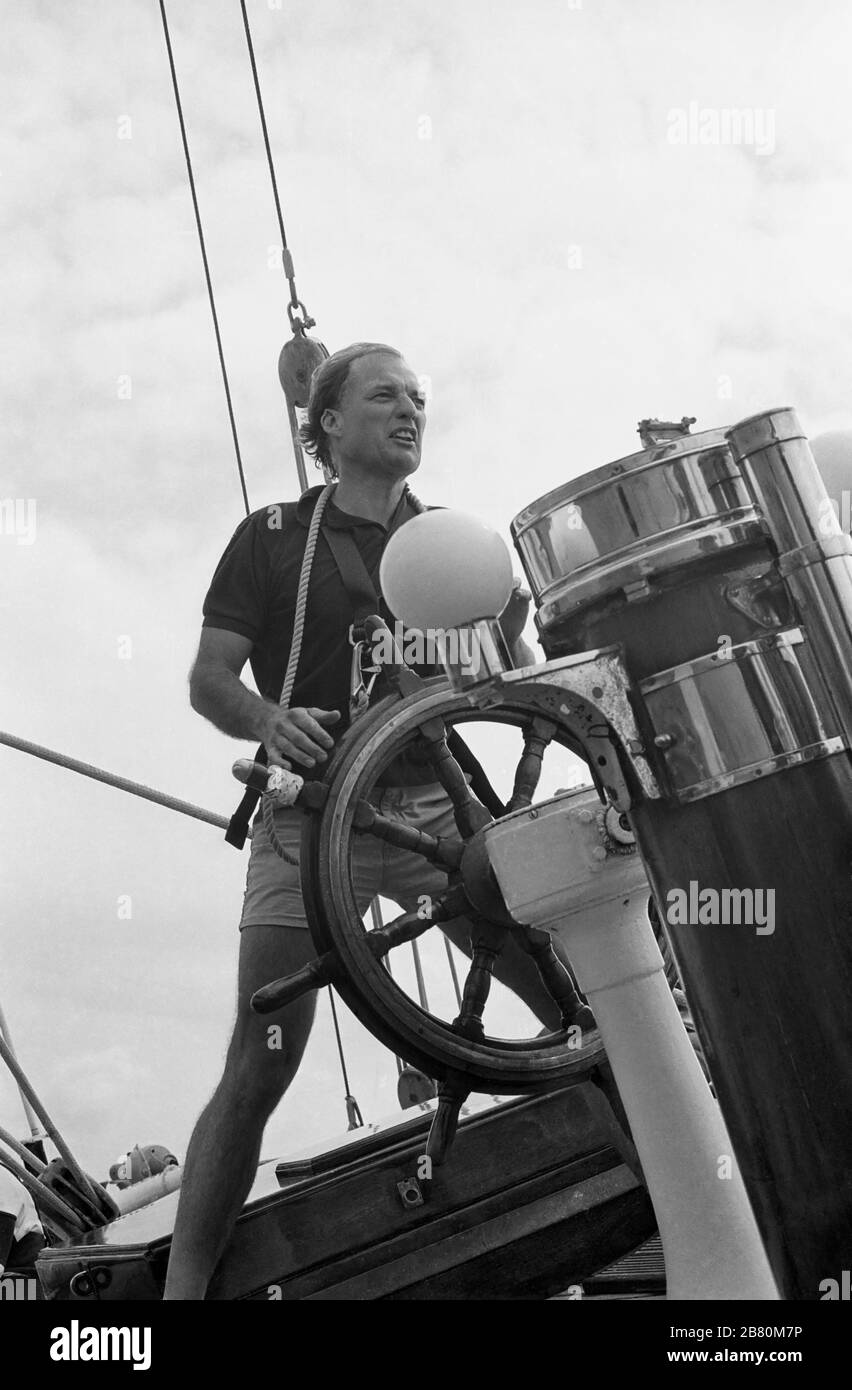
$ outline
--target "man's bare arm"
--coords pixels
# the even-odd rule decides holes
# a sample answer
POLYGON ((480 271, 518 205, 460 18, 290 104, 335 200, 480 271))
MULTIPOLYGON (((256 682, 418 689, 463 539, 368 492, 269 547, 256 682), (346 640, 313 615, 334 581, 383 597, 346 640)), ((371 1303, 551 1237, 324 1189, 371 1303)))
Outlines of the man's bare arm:
POLYGON ((260 739, 260 723, 265 715, 267 702, 247 688, 239 678, 252 649, 252 642, 238 633, 206 626, 202 631, 198 654, 189 677, 190 703, 195 711, 212 722, 222 732, 236 738, 260 739))
POLYGON ((524 640, 522 635, 527 621, 531 599, 531 592, 524 587, 520 578, 515 577, 510 597, 498 620, 507 644, 511 658, 516 669, 539 664, 541 658, 534 653, 524 640))
POLYGON ((252 641, 240 635, 223 629, 204 627, 202 632, 198 655, 190 674, 190 704, 195 711, 211 721, 220 731, 233 737, 256 740, 265 746, 271 762, 288 762, 292 760, 310 766, 325 759, 334 742, 323 725, 332 725, 340 719, 339 712, 314 708, 296 707, 286 710, 250 691, 239 678, 252 649, 252 641))

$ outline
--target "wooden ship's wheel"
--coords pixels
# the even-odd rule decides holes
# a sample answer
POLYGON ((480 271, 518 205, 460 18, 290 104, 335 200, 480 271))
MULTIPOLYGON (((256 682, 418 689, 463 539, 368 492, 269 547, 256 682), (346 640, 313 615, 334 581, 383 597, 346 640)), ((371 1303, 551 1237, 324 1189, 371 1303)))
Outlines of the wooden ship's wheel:
MULTIPOLYGON (((471 1091, 537 1095, 579 1081, 606 1061, 593 1017, 546 932, 519 924, 508 913, 483 848, 484 830, 501 817, 531 806, 549 744, 588 758, 587 734, 600 733, 600 713, 577 698, 566 706, 563 692, 532 684, 503 689, 481 709, 438 677, 424 682, 406 670, 399 676, 399 691, 381 700, 353 725, 325 773, 323 804, 311 814, 302 840, 302 882, 318 960, 297 974, 264 987, 254 996, 253 1008, 268 1013, 319 984, 332 983, 365 1027, 406 1061, 441 1081, 441 1102, 427 1152, 439 1162, 453 1133, 460 1104, 471 1091), (361 836, 373 836, 422 856, 425 866, 446 872, 447 889, 378 929, 367 929, 353 880, 353 853, 361 836), (452 1022, 428 1011, 401 988, 387 967, 388 953, 437 926, 461 918, 469 924, 470 966, 458 1015, 452 1022), (527 951, 561 1014, 561 1029, 523 1040, 495 1036, 487 1027, 487 1003, 495 965, 504 949, 527 951), (456 833, 439 839, 381 815, 369 798, 383 772, 402 752, 423 762, 423 782, 441 783, 452 801, 456 833), (470 784, 470 751, 459 739, 459 728, 482 720, 521 729, 522 747, 508 804, 503 806, 477 766, 470 784)), ((614 805, 609 807, 611 823, 625 850, 633 845, 632 830, 614 805)), ((605 803, 601 775, 616 754, 608 742, 606 754, 596 753, 593 774, 605 803)))

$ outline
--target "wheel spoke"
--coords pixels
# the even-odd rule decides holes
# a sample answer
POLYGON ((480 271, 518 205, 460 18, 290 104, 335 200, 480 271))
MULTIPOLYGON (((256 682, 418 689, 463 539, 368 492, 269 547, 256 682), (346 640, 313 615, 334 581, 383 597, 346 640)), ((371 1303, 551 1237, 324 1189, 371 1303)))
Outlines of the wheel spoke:
POLYGON ((556 954, 548 933, 534 928, 528 928, 519 933, 521 943, 534 960, 543 984, 560 1009, 562 1029, 574 1026, 591 1029, 595 1026, 594 1017, 577 992, 573 979, 556 954))
POLYGON ((557 731, 556 723, 543 718, 535 718, 524 728, 524 749, 516 769, 513 790, 508 809, 509 813, 530 806, 540 778, 544 753, 557 731))
POLYGON ((420 740, 430 764, 438 781, 447 793, 452 803, 455 821, 460 834, 465 841, 494 819, 490 813, 473 795, 460 765, 449 746, 447 731, 442 718, 435 717, 424 721, 419 726, 420 740))
POLYGON ((431 1125, 426 1147, 426 1154, 436 1167, 443 1164, 456 1135, 459 1117, 462 1106, 470 1092, 466 1082, 462 1081, 442 1082, 438 1089, 439 1103, 431 1125))
POLYGON ((420 855, 427 860, 448 871, 457 868, 461 860, 462 846, 458 841, 445 837, 438 838, 410 826, 383 816, 366 800, 359 800, 355 808, 353 825, 356 832, 371 835, 398 847, 420 855))
POLYGON ((460 902, 457 890, 450 890, 418 910, 403 913, 388 923, 367 933, 367 941, 376 958, 380 959, 395 947, 415 940, 437 923, 450 920, 459 915, 460 902))
POLYGON ((478 1041, 484 1038, 483 1014, 490 990, 495 964, 507 937, 507 930, 483 921, 475 926, 471 936, 472 962, 464 986, 460 1012, 452 1026, 456 1032, 470 1039, 478 1041))

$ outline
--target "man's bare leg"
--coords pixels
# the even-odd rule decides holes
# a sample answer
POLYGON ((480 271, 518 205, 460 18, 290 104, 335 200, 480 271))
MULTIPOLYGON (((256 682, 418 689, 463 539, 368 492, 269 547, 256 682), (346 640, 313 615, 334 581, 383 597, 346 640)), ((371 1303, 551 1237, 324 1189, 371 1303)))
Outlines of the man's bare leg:
POLYGON ((256 988, 301 968, 316 955, 308 930, 275 926, 250 926, 241 931, 237 1016, 222 1079, 195 1127, 186 1158, 164 1296, 165 1300, 202 1300, 255 1176, 266 1122, 296 1074, 310 1033, 316 1004, 315 991, 274 1014, 260 1016, 252 1013, 248 1003, 256 988), (281 1050, 268 1047, 268 1029, 277 1023, 281 1029, 281 1050))

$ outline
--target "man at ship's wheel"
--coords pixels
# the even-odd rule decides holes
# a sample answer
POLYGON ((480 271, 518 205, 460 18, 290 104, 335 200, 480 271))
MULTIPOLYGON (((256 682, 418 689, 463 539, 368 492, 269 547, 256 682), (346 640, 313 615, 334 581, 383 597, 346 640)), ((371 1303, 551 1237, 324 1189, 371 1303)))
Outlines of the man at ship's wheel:
MULTIPOLYGON (((278 704, 293 635, 296 595, 310 518, 321 488, 312 488, 293 506, 261 509, 242 522, 221 559, 205 602, 200 648, 190 679, 191 706, 227 735, 262 742, 270 760, 307 774, 327 759, 347 721, 352 658, 349 636, 353 604, 332 551, 321 536, 313 560, 303 643, 289 709, 278 704), (239 678, 248 660, 260 694, 252 693, 239 678)), ((266 1122, 296 1074, 313 1024, 315 992, 274 1014, 259 1017, 250 1010, 250 997, 263 984, 301 969, 314 956, 297 869, 275 855, 258 816, 255 825, 241 922, 237 1014, 222 1079, 197 1123, 188 1148, 165 1293, 166 1299, 202 1299, 254 1178, 266 1122), (281 1047, 269 1047, 270 1024, 279 1024, 281 1047)), ((420 463, 426 403, 419 380, 397 350, 376 344, 356 344, 329 357, 314 375, 305 434, 305 446, 339 481, 323 517, 323 526, 351 533, 368 573, 375 574, 389 535, 421 510, 406 485, 420 463)), ((379 892, 409 911, 423 894, 442 892, 447 879, 417 856, 367 838, 353 858, 353 883, 365 909, 379 892)), ((379 810, 437 836, 455 833, 450 801, 438 783, 423 784, 423 770, 406 763, 404 754, 387 769, 376 792, 379 810)), ((543 988, 532 960, 513 942, 499 960, 494 973, 531 1007, 548 1029, 560 1027, 559 1009, 543 988)), ((500 621, 516 665, 536 662, 521 640, 530 595, 517 587, 500 621)), ((297 861, 302 812, 280 809, 275 817, 278 839, 297 861)), ((463 922, 442 927, 459 946, 467 943, 463 922)))

